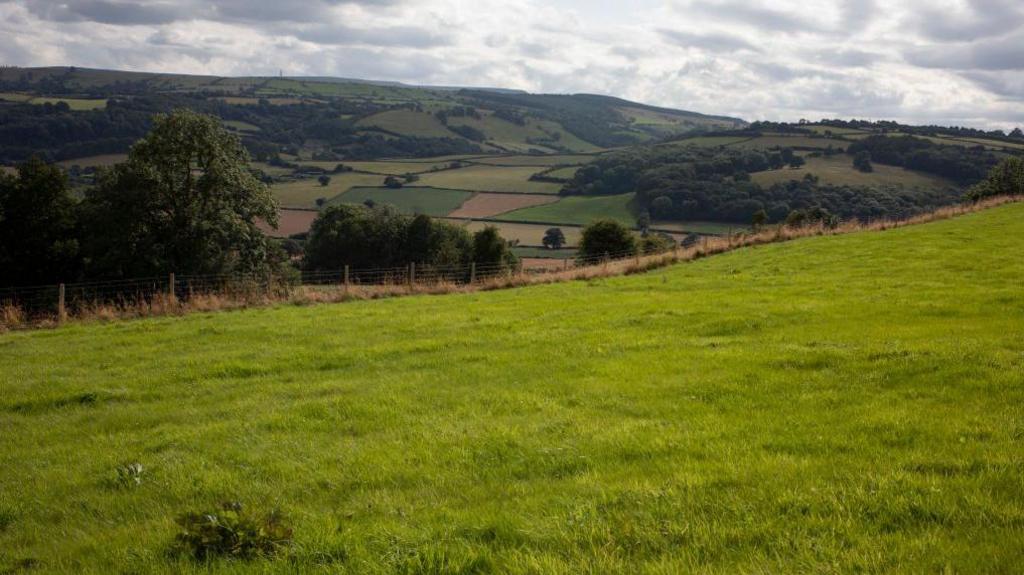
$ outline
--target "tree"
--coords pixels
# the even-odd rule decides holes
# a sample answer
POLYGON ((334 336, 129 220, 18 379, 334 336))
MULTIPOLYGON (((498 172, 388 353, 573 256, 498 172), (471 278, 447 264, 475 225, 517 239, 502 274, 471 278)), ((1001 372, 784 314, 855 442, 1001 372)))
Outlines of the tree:
POLYGON ((566 240, 563 231, 559 228, 550 228, 546 230, 542 243, 546 249, 560 249, 565 244, 566 240))
POLYGON ((76 233, 76 203, 71 197, 66 175, 57 167, 47 164, 34 155, 30 160, 18 166, 16 176, 0 175, 0 287, 7 286, 45 284, 74 281, 80 270, 80 248, 76 233))
POLYGON ((325 187, 329 184, 331 180, 330 176, 324 175, 322 175, 318 177, 318 181, 321 186, 321 187, 325 187))
POLYGON ((780 150, 780 156, 783 163, 790 164, 795 156, 793 149, 787 147, 780 150))
POLYGON ((642 236, 647 236, 651 223, 651 219, 650 215, 648 211, 644 210, 640 215, 637 220, 637 227, 640 231, 642 236))
POLYGON ((768 216, 767 212, 763 208, 754 213, 751 220, 752 227, 756 231, 766 224, 768 220, 768 216))
POLYGON ((176 272, 180 274, 265 273, 284 260, 283 254, 259 229, 260 221, 277 226, 277 206, 267 186, 254 177, 248 168, 248 155, 238 138, 226 131, 218 118, 180 109, 169 115, 155 115, 151 132, 131 148, 127 161, 99 174, 97 186, 86 193, 84 212, 87 267, 93 275, 142 277, 176 272))
POLYGON ((306 251, 303 265, 306 270, 336 270, 348 265, 358 268, 375 268, 408 265, 406 242, 410 218, 399 215, 388 205, 372 208, 360 205, 342 204, 328 207, 321 212, 312 224, 305 247, 306 251))
POLYGON ((389 188, 394 189, 403 188, 403 182, 398 178, 394 176, 387 176, 384 181, 384 185, 389 188))
POLYGON ((1024 195, 1024 158, 1014 157, 1005 159, 992 169, 985 180, 970 189, 967 195, 968 200, 976 201, 988 197, 1004 195, 1024 195))
POLYGON ((858 170, 862 172, 869 173, 873 171, 873 167, 871 161, 871 153, 866 150, 863 150, 856 153, 853 160, 853 166, 858 170))
POLYGON ((487 226, 473 234, 473 260, 484 270, 506 269, 515 266, 518 262, 518 258, 512 253, 506 240, 501 237, 496 227, 492 226, 487 226))
POLYGON ((1009 135, 1009 137, 1019 139, 1024 139, 1024 132, 1020 127, 1016 127, 1009 135))
POLYGON ((634 236, 630 230, 615 220, 609 219, 602 219, 594 222, 583 228, 579 247, 578 260, 591 260, 607 256, 614 257, 624 257, 635 254, 637 248, 634 236))
POLYGON ((650 203, 650 211, 653 216, 657 218, 666 219, 672 217, 673 204, 672 199, 666 196, 658 196, 650 203))
POLYGON ((794 155, 788 162, 789 167, 795 169, 802 167, 806 164, 806 160, 800 156, 794 155))

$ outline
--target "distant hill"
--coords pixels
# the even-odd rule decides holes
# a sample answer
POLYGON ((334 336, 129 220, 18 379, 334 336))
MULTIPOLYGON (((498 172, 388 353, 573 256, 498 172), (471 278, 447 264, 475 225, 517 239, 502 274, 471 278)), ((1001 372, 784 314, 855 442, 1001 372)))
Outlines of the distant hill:
POLYGON ((359 79, 319 77, 227 77, 118 71, 67 67, 25 68, 0 68, 0 163, 12 163, 36 152, 54 160, 122 152, 147 129, 150 115, 183 106, 219 116, 241 135, 254 155, 264 159, 279 153, 307 152, 328 161, 396 157, 421 157, 474 153, 525 153, 542 154, 584 152, 636 144, 703 131, 734 129, 748 125, 741 119, 656 107, 608 96, 535 94, 494 88, 429 87, 359 79))

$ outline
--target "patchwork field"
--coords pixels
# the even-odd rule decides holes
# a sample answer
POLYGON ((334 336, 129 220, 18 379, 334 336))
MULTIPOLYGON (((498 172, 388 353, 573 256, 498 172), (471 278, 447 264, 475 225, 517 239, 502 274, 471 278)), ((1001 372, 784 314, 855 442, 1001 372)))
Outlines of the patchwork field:
POLYGON ((127 161, 127 154, 107 154, 78 158, 55 162, 59 165, 66 168, 76 165, 83 168, 88 167, 94 167, 109 166, 127 161))
POLYGON ((802 179, 805 174, 813 174, 819 177, 822 183, 838 185, 856 185, 879 186, 895 184, 913 188, 938 188, 957 187, 954 182, 932 175, 903 168, 874 163, 872 172, 866 173, 852 168, 852 156, 843 154, 831 157, 806 158, 806 163, 803 167, 795 169, 789 168, 759 172, 751 174, 751 180, 766 187, 775 183, 802 179))
POLYGON ((410 110, 394 110, 379 113, 359 121, 356 125, 364 127, 375 127, 394 133, 426 138, 458 138, 459 136, 447 129, 434 115, 423 112, 418 112, 410 110))
POLYGON ((525 167, 479 166, 475 166, 420 175, 419 184, 432 187, 478 191, 556 194, 561 188, 561 184, 529 181, 530 176, 543 170, 543 167, 525 167))
POLYGON ((561 228, 566 239, 566 247, 577 247, 581 234, 581 228, 573 226, 527 224, 510 222, 484 222, 476 221, 466 222, 462 220, 451 220, 462 222, 470 232, 475 232, 487 226, 493 226, 499 229, 500 233, 505 239, 518 241, 520 245, 538 247, 543 245, 542 241, 547 229, 554 227, 561 228))
POLYGON ((527 207, 557 202, 559 197, 551 195, 539 195, 496 193, 478 193, 464 203, 456 210, 450 213, 450 217, 463 218, 484 218, 527 207))
POLYGON ((378 204, 389 204, 395 207, 399 212, 409 214, 424 214, 432 216, 444 216, 456 209, 470 198, 473 194, 467 191, 407 186, 400 189, 355 187, 329 200, 331 205, 340 203, 361 204, 368 200, 372 200, 378 204))
POLYGON ((561 198, 558 202, 513 211, 502 215, 500 219, 514 221, 558 222, 562 223, 584 225, 601 218, 614 219, 630 227, 635 226, 637 217, 632 213, 631 204, 634 197, 634 193, 608 196, 570 196, 561 198))
POLYGON ((825 149, 829 146, 839 150, 845 150, 849 143, 839 140, 801 136, 766 135, 760 137, 744 140, 731 145, 731 146, 763 150, 778 147, 785 147, 807 149, 825 149))
POLYGON ((383 176, 369 174, 346 173, 330 175, 331 179, 327 186, 321 186, 316 177, 293 181, 273 184, 271 190, 275 198, 285 207, 314 208, 318 198, 330 199, 354 187, 379 186, 383 184, 383 176))
POLYGON ((417 297, 306 307, 295 306, 83 325, 0 336, 0 570, 61 573, 689 573, 1016 573, 1024 552, 1024 448, 1024 293, 1024 206, 1015 205, 947 221, 886 232, 815 238, 747 249, 641 275, 473 294, 417 297), (238 501, 258 515, 279 507, 294 528, 294 545, 280 559, 197 562, 172 551, 178 515, 207 512, 224 500, 238 501), (141 463, 139 483, 118 481, 118 467, 141 463))
POLYGON ((472 159, 473 163, 500 166, 557 166, 561 165, 572 166, 579 166, 593 161, 597 156, 593 155, 512 155, 483 157, 472 159))
POLYGON ((271 237, 284 238, 297 234, 308 232, 319 213, 317 210, 310 210, 288 209, 279 209, 279 223, 277 229, 272 228, 266 224, 261 224, 260 228, 271 237))

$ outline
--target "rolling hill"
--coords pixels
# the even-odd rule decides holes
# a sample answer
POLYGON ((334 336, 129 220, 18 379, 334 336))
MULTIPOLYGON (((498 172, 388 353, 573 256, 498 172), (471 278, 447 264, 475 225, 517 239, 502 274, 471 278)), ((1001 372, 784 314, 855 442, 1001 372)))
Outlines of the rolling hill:
POLYGON ((415 297, 302 308, 289 306, 0 334, 0 569, 7 571, 205 573, 327 571, 343 573, 928 572, 1015 572, 1022 554, 1022 357, 1024 204, 1014 204, 945 221, 881 232, 813 238, 746 249, 641 275, 464 295, 415 297), (294 545, 279 560, 194 562, 172 551, 177 516, 214 509, 221 501, 237 501, 257 514, 280 508, 294 528, 294 545), (126 477, 117 471, 137 462, 142 471, 126 477))

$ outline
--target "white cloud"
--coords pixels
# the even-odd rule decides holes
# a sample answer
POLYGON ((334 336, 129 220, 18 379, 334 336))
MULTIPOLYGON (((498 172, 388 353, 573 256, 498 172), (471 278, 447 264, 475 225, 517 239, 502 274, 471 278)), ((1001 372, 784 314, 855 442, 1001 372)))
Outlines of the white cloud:
POLYGON ((0 0, 0 61, 23 66, 64 65, 220 75, 271 74, 330 75, 446 85, 497 86, 541 92, 599 92, 654 104, 755 119, 794 120, 803 117, 865 117, 1007 128, 1023 122, 1024 5, 1017 0, 639 0, 629 3, 596 3, 585 0, 368 0, 226 0, 216 1, 0 0))

